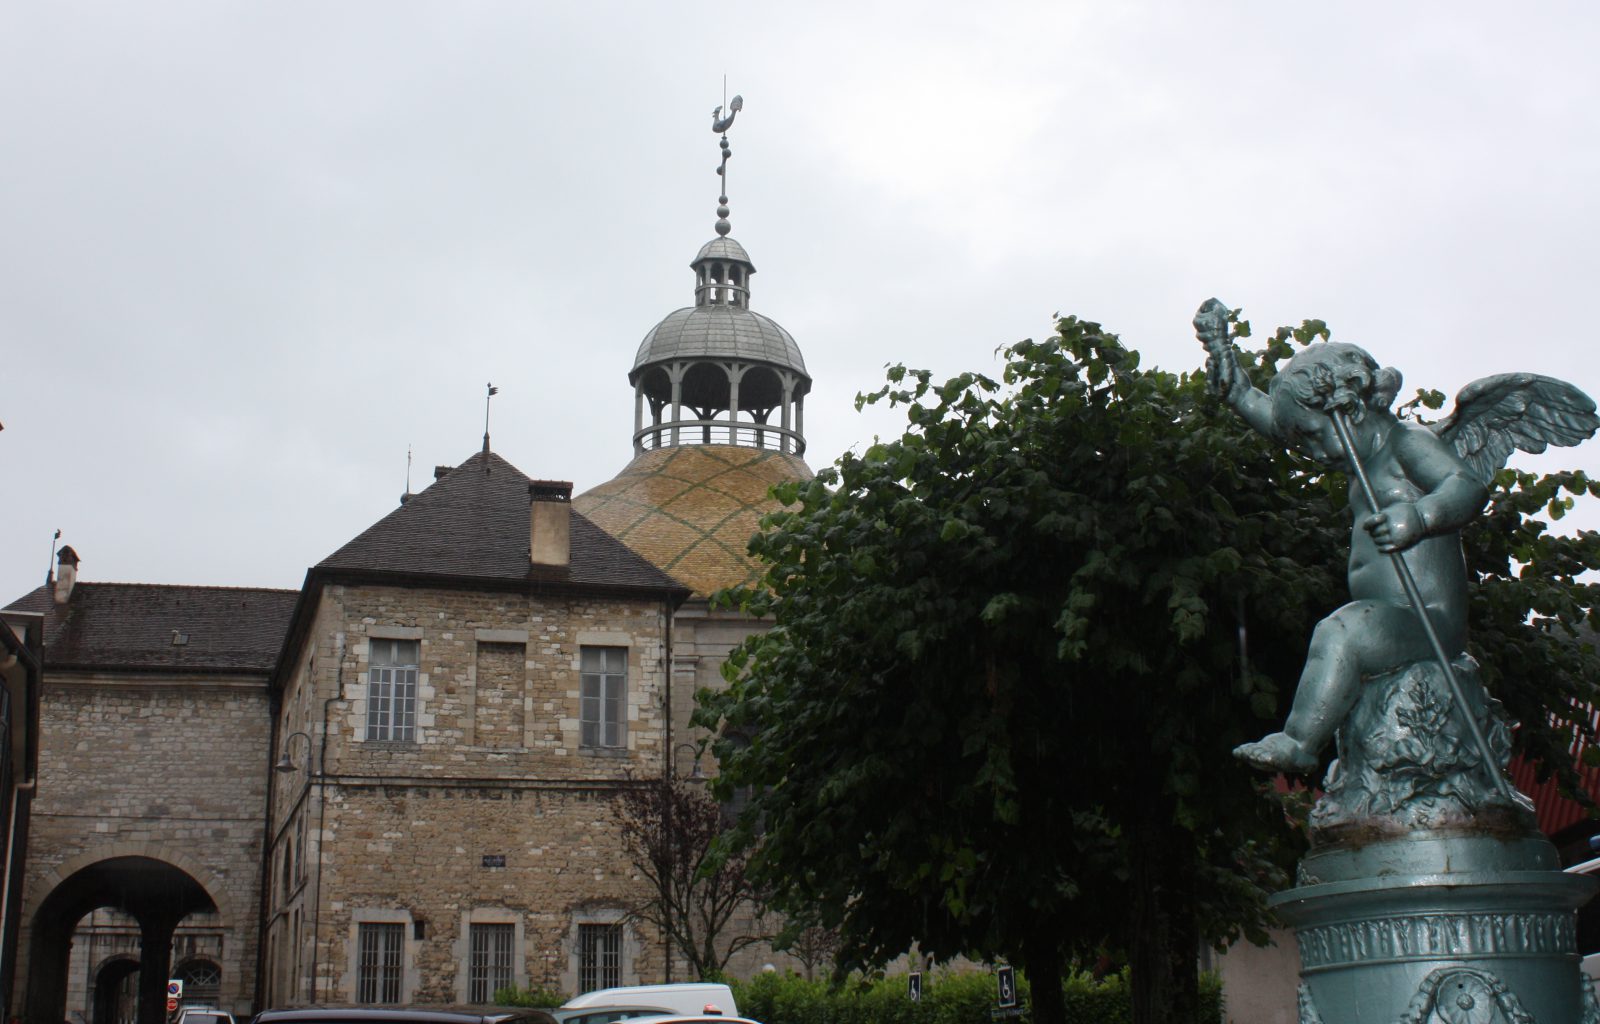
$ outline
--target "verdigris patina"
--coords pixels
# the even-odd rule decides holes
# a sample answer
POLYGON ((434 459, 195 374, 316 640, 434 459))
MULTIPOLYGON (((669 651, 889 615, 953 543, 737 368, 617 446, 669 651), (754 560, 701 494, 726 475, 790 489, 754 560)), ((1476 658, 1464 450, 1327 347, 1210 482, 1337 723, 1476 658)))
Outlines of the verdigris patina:
POLYGON ((1506 374, 1475 381, 1460 392, 1454 412, 1437 426, 1402 421, 1390 410, 1402 377, 1355 345, 1323 341, 1295 354, 1263 392, 1253 386, 1232 348, 1228 307, 1213 298, 1201 306, 1193 324, 1207 351, 1208 385, 1259 432, 1351 476, 1352 535, 1348 574, 1351 600, 1317 625, 1284 729, 1234 751, 1242 759, 1268 772, 1311 773, 1331 740, 1337 752, 1311 816, 1313 848, 1301 864, 1296 887, 1273 898, 1280 915, 1296 929, 1302 956, 1300 1015, 1303 1024, 1396 1024, 1400 1021, 1600 1024, 1592 987, 1579 974, 1573 927, 1576 909, 1594 893, 1592 880, 1562 874, 1554 850, 1534 828, 1530 802, 1509 784, 1510 722, 1480 684, 1477 664, 1466 654, 1468 577, 1459 532, 1483 510, 1492 478, 1512 451, 1578 444, 1600 429, 1594 402, 1569 383, 1531 373, 1506 374))

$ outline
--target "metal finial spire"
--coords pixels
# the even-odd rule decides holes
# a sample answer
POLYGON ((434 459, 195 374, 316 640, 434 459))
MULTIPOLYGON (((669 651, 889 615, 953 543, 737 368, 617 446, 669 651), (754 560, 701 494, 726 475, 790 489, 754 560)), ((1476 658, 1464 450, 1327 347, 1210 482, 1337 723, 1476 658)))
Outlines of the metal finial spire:
POLYGON ((743 108, 742 95, 736 95, 726 104, 727 115, 722 117, 724 106, 718 106, 713 112, 713 131, 720 134, 721 162, 717 171, 722 183, 715 228, 718 235, 725 237, 731 232, 731 225, 728 219, 729 213, 727 190, 726 168, 731 152, 726 132, 733 123, 738 112, 743 108))
MULTIPOLYGON (((483 437, 483 453, 487 454, 490 450, 489 422, 490 404, 492 397, 498 393, 499 388, 489 383, 485 385, 487 391, 485 405, 485 431, 483 437)), ((487 472, 488 466, 486 461, 485 469, 487 472)))

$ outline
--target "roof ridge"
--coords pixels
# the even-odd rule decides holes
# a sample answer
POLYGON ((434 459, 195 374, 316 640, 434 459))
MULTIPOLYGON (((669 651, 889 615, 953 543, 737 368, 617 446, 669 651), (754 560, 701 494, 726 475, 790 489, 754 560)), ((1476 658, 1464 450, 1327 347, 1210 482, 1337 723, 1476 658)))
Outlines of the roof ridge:
POLYGON ((300 588, 290 588, 210 584, 183 584, 118 581, 85 581, 80 579, 74 585, 75 589, 122 588, 151 588, 195 591, 202 590, 231 592, 297 594, 300 588))

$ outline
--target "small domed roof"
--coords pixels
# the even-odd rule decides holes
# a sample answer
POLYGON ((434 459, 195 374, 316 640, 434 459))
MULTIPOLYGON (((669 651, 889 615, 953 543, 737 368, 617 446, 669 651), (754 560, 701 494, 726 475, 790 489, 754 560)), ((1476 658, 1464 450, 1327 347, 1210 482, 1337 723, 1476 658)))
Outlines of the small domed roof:
POLYGON ((706 243, 700 250, 691 264, 691 267, 705 259, 723 259, 742 262, 753 272, 755 268, 743 246, 731 237, 718 237, 706 243))
POLYGON ((630 379, 647 366, 679 359, 722 358, 761 362, 796 371, 809 379, 800 349, 789 332, 770 318, 743 307, 728 305, 701 305, 675 310, 648 332, 639 347, 630 379))
POLYGON ((800 457, 772 450, 726 445, 698 445, 662 448, 640 454, 614 478, 573 499, 572 507, 636 553, 703 596, 725 587, 757 582, 761 566, 748 553, 748 544, 764 515, 783 507, 769 492, 776 483, 811 480, 813 473, 800 457))

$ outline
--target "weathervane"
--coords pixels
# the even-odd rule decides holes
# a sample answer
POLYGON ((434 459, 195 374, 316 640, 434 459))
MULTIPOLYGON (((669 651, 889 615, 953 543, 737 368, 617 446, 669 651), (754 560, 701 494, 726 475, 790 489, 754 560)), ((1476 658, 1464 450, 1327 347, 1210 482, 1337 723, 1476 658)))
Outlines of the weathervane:
POLYGON ((717 171, 722 184, 717 211, 718 218, 715 225, 715 230, 719 236, 727 236, 732 228, 728 219, 729 213, 727 190, 726 168, 731 152, 726 132, 730 128, 743 105, 742 95, 736 95, 726 103, 727 116, 723 116, 724 106, 719 106, 713 110, 713 133, 720 133, 721 162, 717 171))
MULTIPOLYGON (((490 410, 490 400, 499 392, 499 388, 488 382, 486 388, 485 411, 485 431, 483 437, 483 451, 486 455, 490 450, 489 422, 490 410)), ((485 470, 488 471, 488 465, 485 461, 485 470)))

